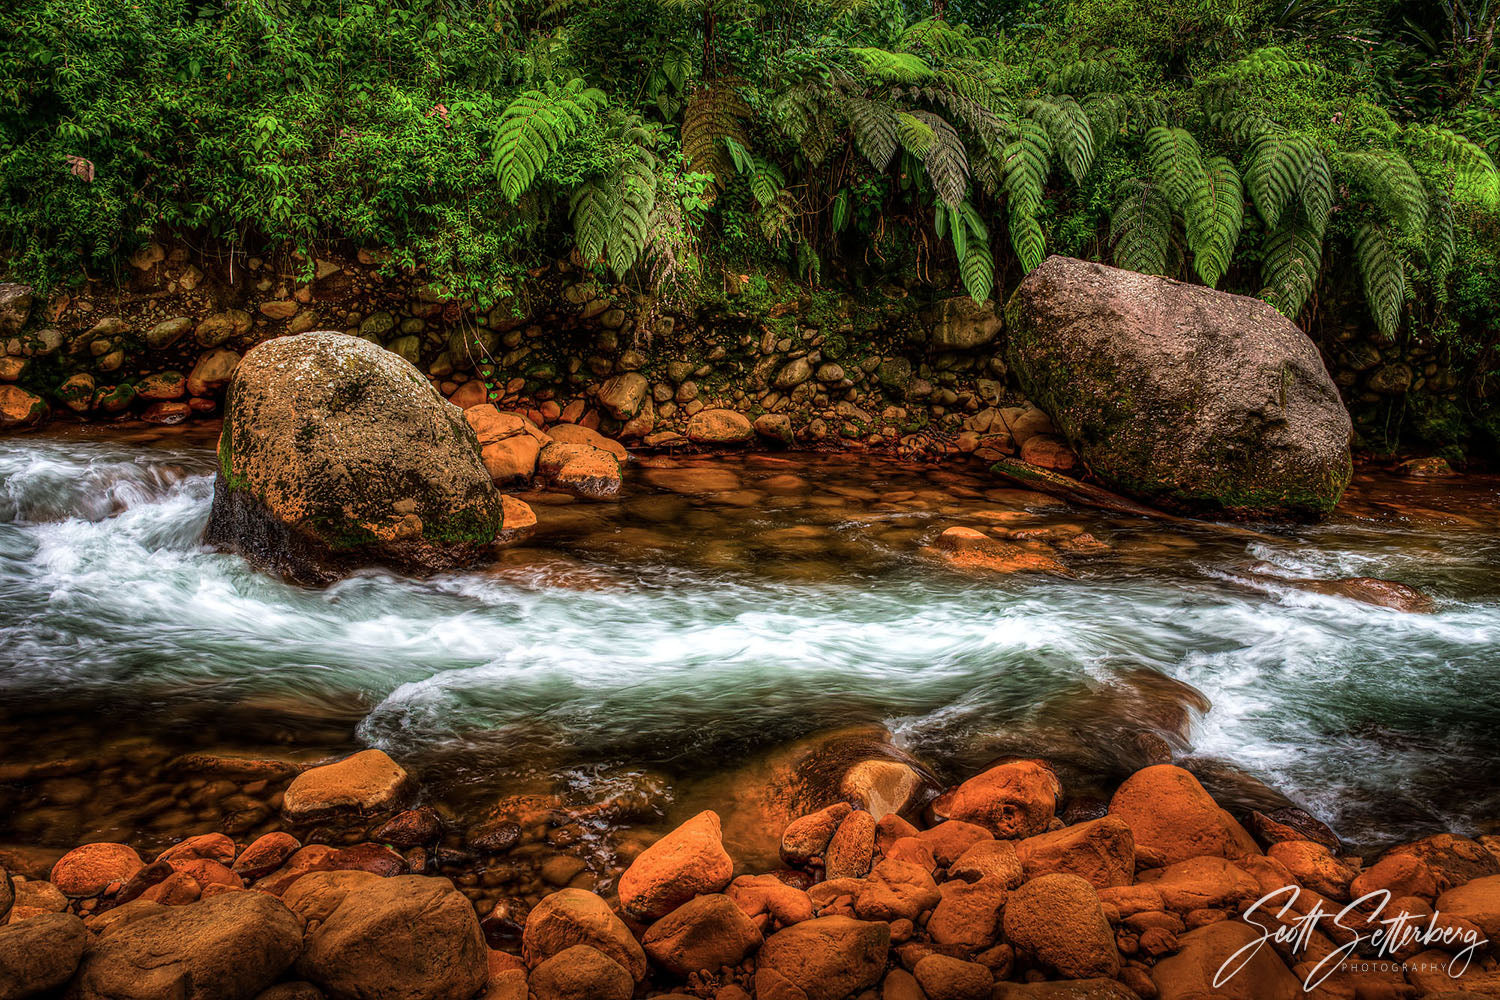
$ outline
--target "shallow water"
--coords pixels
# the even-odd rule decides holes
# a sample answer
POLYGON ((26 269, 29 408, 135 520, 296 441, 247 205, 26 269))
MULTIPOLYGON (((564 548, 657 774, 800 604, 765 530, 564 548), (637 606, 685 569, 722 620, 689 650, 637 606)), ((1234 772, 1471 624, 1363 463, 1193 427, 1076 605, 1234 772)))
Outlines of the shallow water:
POLYGON ((1162 734, 1218 794, 1248 805, 1289 797, 1362 846, 1438 830, 1487 832, 1500 812, 1500 497, 1495 480, 1425 481, 1362 479, 1329 524, 1292 529, 1186 528, 1080 510, 999 484, 978 468, 917 468, 866 456, 757 456, 653 462, 632 467, 621 503, 588 504, 532 495, 541 531, 487 569, 417 581, 372 571, 321 591, 290 586, 199 544, 212 496, 213 440, 199 435, 102 436, 96 433, 0 439, 0 764, 0 841, 60 846, 96 838, 165 839, 210 822, 187 798, 163 810, 129 762, 154 766, 185 749, 234 749, 311 759, 363 745, 382 746, 419 774, 431 797, 463 816, 508 791, 556 791, 584 803, 649 774, 675 814, 723 802, 739 768, 775 747, 822 729, 872 721, 946 778, 1011 752, 1058 760, 1071 792, 1102 794, 1137 762, 1140 730, 1162 734), (1008 529, 1086 530, 1111 547, 1100 555, 1060 555, 1074 576, 975 576, 951 571, 923 550, 946 526, 994 524, 999 510, 1008 529), (1306 591, 1293 580, 1360 575, 1402 580, 1435 598, 1435 614, 1407 614, 1306 591), (1191 684, 1212 706, 1199 713, 1190 692, 1162 677, 1191 684))

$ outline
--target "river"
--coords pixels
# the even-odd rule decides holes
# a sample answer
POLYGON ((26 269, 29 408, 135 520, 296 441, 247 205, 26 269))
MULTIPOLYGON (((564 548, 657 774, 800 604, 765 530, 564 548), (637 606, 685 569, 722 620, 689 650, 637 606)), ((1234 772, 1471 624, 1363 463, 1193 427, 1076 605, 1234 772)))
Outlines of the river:
POLYGON ((632 467, 621 503, 589 504, 536 495, 540 533, 487 568, 419 581, 371 571, 320 591, 286 584, 199 544, 212 497, 213 439, 199 433, 68 432, 0 439, 0 762, 0 841, 65 846, 87 839, 169 840, 206 819, 187 805, 162 811, 126 772, 190 749, 238 750, 312 760, 365 745, 387 749, 460 813, 504 791, 549 789, 584 800, 649 773, 676 814, 720 801, 726 777, 777 746, 827 728, 875 722, 946 779, 961 777, 1002 753, 1054 758, 1072 790, 1113 781, 1129 769, 1138 732, 1155 731, 1223 797, 1254 806, 1283 795, 1335 827, 1352 844, 1372 847, 1436 830, 1490 832, 1500 811, 1500 485, 1495 479, 1404 480, 1361 474, 1337 515, 1323 525, 1235 532, 1103 515, 1004 487, 978 467, 923 468, 869 456, 801 455, 688 458, 632 467), (1001 510, 1011 526, 1091 532, 1109 550, 1065 559, 1073 575, 975 576, 951 570, 923 550, 945 526, 983 523, 1001 510), (1432 614, 1410 614, 1309 591, 1299 579, 1386 577, 1418 587, 1436 601, 1432 614))

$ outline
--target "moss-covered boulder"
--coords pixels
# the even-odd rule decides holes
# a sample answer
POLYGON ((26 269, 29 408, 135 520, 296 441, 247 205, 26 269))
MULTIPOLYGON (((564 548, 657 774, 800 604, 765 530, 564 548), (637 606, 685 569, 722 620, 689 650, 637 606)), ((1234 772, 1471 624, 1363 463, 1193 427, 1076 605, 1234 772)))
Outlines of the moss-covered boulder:
POLYGON ((328 582, 359 566, 377 564, 417 573, 448 569, 482 559, 502 528, 503 502, 484 466, 475 433, 458 408, 446 402, 409 362, 371 342, 334 332, 320 331, 270 340, 252 349, 238 365, 228 390, 219 448, 220 466, 206 541, 244 554, 251 561, 304 583, 328 582))
POLYGON ((1054 255, 1024 279, 1007 307, 1007 359, 1025 391, 1050 417, 1091 471, 1119 490, 1166 506, 1193 511, 1257 517, 1318 516, 1335 507, 1351 476, 1350 418, 1315 346, 1298 327, 1261 300, 1054 255))

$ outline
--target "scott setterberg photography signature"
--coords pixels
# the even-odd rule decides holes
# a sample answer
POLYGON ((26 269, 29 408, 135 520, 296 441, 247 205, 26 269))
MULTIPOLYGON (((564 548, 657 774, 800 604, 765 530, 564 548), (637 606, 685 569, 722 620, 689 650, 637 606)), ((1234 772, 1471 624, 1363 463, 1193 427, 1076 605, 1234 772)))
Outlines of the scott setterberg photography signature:
POLYGON ((1393 894, 1385 888, 1359 897, 1335 912, 1325 908, 1320 898, 1304 915, 1293 912, 1301 893, 1300 887, 1293 885, 1272 891, 1255 902, 1241 915, 1245 921, 1260 929, 1261 935, 1234 952, 1218 969, 1212 984, 1217 988, 1228 982, 1268 943, 1285 945, 1292 954, 1306 951, 1323 920, 1352 936, 1319 961, 1308 973, 1302 984, 1306 993, 1316 988, 1356 952, 1376 960, 1388 960, 1414 945, 1425 947, 1463 946, 1446 965, 1449 977, 1456 978, 1465 972, 1479 947, 1488 943, 1476 929, 1437 924, 1441 913, 1414 914, 1404 910, 1385 916, 1393 894))

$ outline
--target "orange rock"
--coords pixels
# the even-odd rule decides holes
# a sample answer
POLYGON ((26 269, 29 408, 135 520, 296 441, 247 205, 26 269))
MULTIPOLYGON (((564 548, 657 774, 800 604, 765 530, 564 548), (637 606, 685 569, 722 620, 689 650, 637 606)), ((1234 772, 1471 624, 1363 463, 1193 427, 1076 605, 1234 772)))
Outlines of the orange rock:
POLYGON ((886 974, 881 987, 881 1000, 926 1000, 914 976, 909 972, 900 968, 893 968, 886 974))
POLYGON ((1087 881, 1075 875, 1053 874, 1031 879, 1010 895, 1005 906, 1003 926, 1006 939, 1022 954, 1066 979, 1082 979, 1102 976, 1110 978, 1118 975, 1121 965, 1112 930, 1105 917, 1096 891, 1087 881))
POLYGON ((978 843, 994 839, 990 831, 980 826, 959 820, 948 820, 921 832, 918 838, 931 849, 938 864, 943 867, 948 867, 978 843))
POLYGON ((1181 913, 1207 908, 1236 909, 1240 904, 1252 902, 1262 895, 1260 884, 1251 876, 1227 860, 1215 857, 1195 857, 1142 875, 1143 884, 1156 890, 1165 909, 1181 913))
POLYGON ((1067 472, 1077 467, 1078 463, 1077 457, 1064 439, 1056 435, 1038 434, 1028 438, 1021 447, 1021 459, 1030 464, 1060 472, 1067 472))
MULTIPOLYGON (((528 1000, 529 992, 528 978, 525 968, 492 972, 485 991, 480 1000, 528 1000)), ((264 995, 256 1000, 265 1000, 264 995)))
POLYGON ((747 876, 736 877, 725 892, 752 919, 765 915, 784 926, 813 918, 813 904, 807 892, 789 885, 772 875, 747 876))
POLYGON ((212 884, 220 884, 243 889, 244 884, 240 877, 218 862, 204 858, 184 857, 169 861, 175 872, 189 874, 202 888, 212 884))
POLYGON ((795 820, 786 827, 783 833, 780 849, 781 857, 790 864, 806 864, 823 857, 830 841, 840 824, 853 810, 847 803, 840 802, 795 820))
POLYGON ((1228 1000, 1302 1000, 1302 986, 1269 945, 1243 952, 1244 965, 1215 986, 1215 978, 1230 959, 1257 939, 1261 932, 1247 923, 1236 921, 1220 921, 1190 932, 1180 938, 1178 953, 1157 963, 1151 974, 1161 1000, 1203 1000, 1210 997, 1228 1000))
POLYGON ((1014 851, 1022 864, 1026 878, 1056 872, 1074 874, 1084 878, 1098 889, 1131 884, 1134 878, 1135 868, 1134 840, 1129 826, 1117 816, 1106 816, 1099 819, 1073 825, 1017 841, 1014 851))
POLYGON ((534 967, 529 978, 530 995, 538 1000, 629 1000, 634 991, 634 982, 628 972, 608 956, 587 945, 574 945, 534 967))
POLYGON ((76 898, 98 895, 113 883, 126 881, 144 867, 144 863, 135 850, 124 844, 101 842, 80 846, 63 855, 52 867, 50 881, 65 895, 76 898))
POLYGON ((862 810, 856 810, 848 815, 840 824, 829 843, 825 859, 825 870, 828 878, 862 877, 870 872, 874 858, 876 821, 871 814, 862 810))
POLYGON ((412 790, 413 784, 407 773, 380 749, 367 749, 334 763, 312 768, 299 774, 288 787, 283 798, 282 812, 289 822, 314 822, 341 812, 367 813, 397 807, 412 790))
POLYGON ((1479 928, 1492 944, 1500 946, 1500 876, 1485 876, 1446 891, 1437 899, 1435 909, 1451 918, 1465 920, 1479 928))
POLYGON ((619 495, 622 483, 618 459, 607 451, 582 444, 553 443, 545 446, 538 455, 536 473, 547 479, 553 487, 589 499, 608 499, 619 495))
POLYGON ((949 565, 962 570, 1010 573, 1029 571, 1047 572, 1068 575, 1066 568, 1056 560, 1042 553, 991 537, 971 528, 956 526, 945 530, 936 542, 935 550, 949 565))
POLYGON ((985 966, 943 955, 933 954, 925 957, 916 963, 913 973, 928 1000, 988 1000, 994 981, 991 972, 985 966))
POLYGON ((211 833, 188 838, 158 854, 154 861, 170 861, 197 858, 214 861, 227 867, 234 861, 236 849, 232 839, 221 833, 211 833))
POLYGON ((1055 774, 1051 769, 1036 761, 1018 760, 1000 764, 968 780, 933 803, 933 813, 941 818, 972 823, 983 827, 1000 840, 1035 836, 1046 830, 1053 817, 1060 786, 1055 774))
POLYGON ((887 854, 897 841, 908 838, 916 837, 920 831, 908 821, 893 813, 888 813, 879 820, 876 826, 876 837, 877 849, 883 854, 887 854))
POLYGON ((804 922, 778 932, 767 939, 758 956, 754 982, 756 1000, 841 1000, 877 984, 885 968, 890 944, 890 926, 884 923, 860 921, 840 916, 828 916, 804 922))
POLYGON ((620 443, 584 426, 573 424, 558 424, 547 430, 547 435, 557 442, 583 444, 609 452, 622 462, 629 458, 628 450, 620 443))
POLYGON ((487 403, 489 394, 488 389, 481 380, 472 379, 459 386, 449 397, 449 401, 461 409, 466 409, 487 403))
POLYGON ((1002 879, 992 876, 974 882, 950 881, 941 885, 941 900, 934 909, 926 925, 927 931, 934 943, 959 947, 969 952, 981 951, 997 943, 1002 927, 1002 917, 1008 896, 1007 885, 1002 879))
POLYGON ((532 968, 576 945, 584 944, 601 952, 623 967, 634 980, 644 979, 647 967, 646 956, 640 945, 621 919, 613 913, 599 896, 581 889, 563 889, 544 898, 528 915, 522 937, 523 957, 532 968))
POLYGON ((620 878, 618 889, 622 908, 633 917, 643 920, 657 920, 696 895, 721 892, 733 878, 733 862, 722 846, 720 817, 712 811, 705 811, 692 818, 642 852, 620 878))
POLYGON ((917 836, 908 836, 900 839, 883 852, 886 857, 918 865, 930 873, 936 872, 938 865, 931 847, 917 836))
POLYGON ((1373 892, 1387 889, 1394 897, 1415 896, 1430 901, 1435 900, 1440 892, 1438 878, 1419 857, 1406 854, 1388 854, 1353 879, 1350 884, 1350 893, 1355 898, 1361 898, 1373 892))
POLYGON ((1165 864, 1208 855, 1233 859, 1261 853, 1248 832, 1212 799, 1193 775, 1174 765, 1162 764, 1145 768, 1135 773, 1121 785, 1111 800, 1109 812, 1129 824, 1137 852, 1147 852, 1165 864))
POLYGON ((710 894, 695 897, 651 925, 643 937, 644 948, 649 957, 673 975, 683 976, 702 971, 716 973, 724 966, 735 966, 762 945, 762 935, 750 918, 726 895, 710 894))
POLYGON ((1500 861, 1480 844, 1470 838, 1449 834, 1436 834, 1406 845, 1395 847, 1386 852, 1386 856, 1412 855, 1422 861, 1436 878, 1440 892, 1478 878, 1500 874, 1500 861))
POLYGON ((1478 997, 1500 997, 1500 965, 1471 959, 1466 966, 1462 958, 1453 964, 1453 956, 1435 949, 1422 952, 1406 961, 1406 978, 1416 989, 1418 996, 1444 995, 1451 1000, 1471 1000, 1478 997))
POLYGON ((754 436, 753 426, 749 419, 735 410, 710 408, 701 410, 689 418, 686 428, 687 438, 696 443, 719 444, 747 442, 754 436))
POLYGON ((529 481, 535 472, 542 445, 527 434, 517 434, 482 446, 481 459, 492 480, 501 485, 512 485, 529 481))
POLYGON ((887 858, 874 867, 855 901, 855 914, 862 919, 890 921, 905 919, 915 922, 920 915, 936 906, 940 898, 938 888, 929 872, 920 866, 906 862, 887 858))
POLYGON ((175 871, 172 875, 142 892, 138 899, 170 906, 184 905, 194 902, 200 898, 202 891, 200 884, 190 875, 182 871, 175 871))
POLYGON ((1334 900, 1349 901, 1349 884, 1359 872, 1358 868, 1336 859, 1324 845, 1304 840, 1291 840, 1273 844, 1268 851, 1268 856, 1284 865, 1298 883, 1334 900))
POLYGON ((1017 853, 1015 841, 980 840, 965 850, 948 868, 948 877, 973 882, 988 878, 998 879, 1008 890, 1019 887, 1025 879, 1023 865, 1017 853))
POLYGON ((1165 905, 1160 892, 1148 883, 1128 886, 1113 887, 1100 890, 1098 894, 1103 905, 1111 907, 1123 917, 1142 912, 1163 910, 1165 905))
POLYGON ((263 835, 248 846, 233 863, 232 870, 247 881, 253 881, 270 874, 282 866, 301 846, 297 838, 284 832, 277 831, 263 835))

